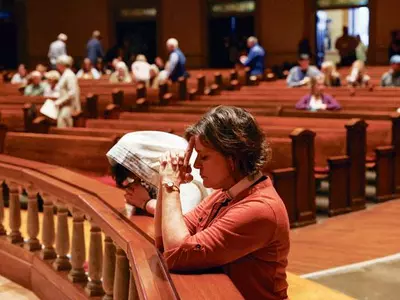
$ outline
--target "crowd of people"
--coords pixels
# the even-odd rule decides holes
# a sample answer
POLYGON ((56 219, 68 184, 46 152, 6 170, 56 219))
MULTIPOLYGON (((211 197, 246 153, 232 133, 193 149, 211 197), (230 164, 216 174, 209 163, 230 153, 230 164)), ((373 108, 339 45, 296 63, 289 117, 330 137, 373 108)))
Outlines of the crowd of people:
MULTIPOLYGON (((315 66, 310 65, 310 58, 308 54, 300 54, 298 61, 298 65, 290 69, 287 79, 287 84, 289 88, 309 86, 311 89, 310 94, 301 99, 296 105, 296 109, 317 110, 335 110, 340 109, 340 105, 333 97, 322 93, 324 87, 338 87, 342 85, 342 81, 340 73, 336 69, 335 64, 331 61, 327 61, 323 62, 320 70, 315 66)), ((345 78, 346 85, 352 87, 366 87, 370 86, 370 77, 367 73, 365 63, 361 60, 356 60, 352 63, 349 74, 345 78)), ((400 55, 393 55, 390 60, 390 69, 381 77, 381 87, 400 87, 400 55)))

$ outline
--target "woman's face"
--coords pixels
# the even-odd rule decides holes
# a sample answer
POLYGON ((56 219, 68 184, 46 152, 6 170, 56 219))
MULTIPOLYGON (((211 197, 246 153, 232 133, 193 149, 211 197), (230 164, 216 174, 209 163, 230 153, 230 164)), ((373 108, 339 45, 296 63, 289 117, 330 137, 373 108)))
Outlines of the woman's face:
POLYGON ((203 180, 203 185, 208 188, 219 189, 228 189, 236 183, 233 176, 234 172, 234 165, 231 158, 227 158, 220 153, 213 149, 204 145, 197 135, 195 138, 195 149, 198 154, 194 164, 194 168, 199 169, 201 176, 203 180))

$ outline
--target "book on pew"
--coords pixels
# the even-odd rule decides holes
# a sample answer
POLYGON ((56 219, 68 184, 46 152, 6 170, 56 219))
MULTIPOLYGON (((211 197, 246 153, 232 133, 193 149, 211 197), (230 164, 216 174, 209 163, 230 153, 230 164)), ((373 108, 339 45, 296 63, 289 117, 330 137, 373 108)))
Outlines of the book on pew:
POLYGON ((59 110, 55 104, 54 100, 46 99, 45 103, 43 105, 40 110, 40 113, 52 119, 56 120, 59 112, 59 110))

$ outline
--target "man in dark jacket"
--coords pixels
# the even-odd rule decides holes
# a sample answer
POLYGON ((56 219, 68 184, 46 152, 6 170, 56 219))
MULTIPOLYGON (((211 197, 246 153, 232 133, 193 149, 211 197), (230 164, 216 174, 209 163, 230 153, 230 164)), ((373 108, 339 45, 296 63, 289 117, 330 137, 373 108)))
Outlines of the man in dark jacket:
POLYGON ((87 56, 85 57, 89 58, 92 63, 92 65, 96 65, 97 63, 98 58, 102 58, 104 57, 104 53, 100 40, 101 40, 101 36, 100 31, 96 30, 92 33, 92 38, 88 41, 87 46, 87 56))

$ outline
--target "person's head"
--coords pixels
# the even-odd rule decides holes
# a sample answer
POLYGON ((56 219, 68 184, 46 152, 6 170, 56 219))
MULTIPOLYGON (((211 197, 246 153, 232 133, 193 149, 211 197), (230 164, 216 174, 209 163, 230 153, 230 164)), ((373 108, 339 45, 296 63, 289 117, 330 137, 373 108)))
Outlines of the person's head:
POLYGON ((335 70, 335 64, 331 61, 324 61, 321 65, 321 69, 322 73, 326 76, 331 76, 332 72, 336 71, 335 70))
POLYGON ((82 69, 86 72, 89 72, 92 68, 92 64, 90 59, 89 58, 85 58, 82 65, 82 69))
POLYGON ((42 78, 42 74, 38 71, 32 71, 30 75, 32 84, 35 85, 39 85, 41 82, 42 78))
POLYGON ((348 27, 347 26, 343 26, 342 33, 343 31, 343 36, 348 36, 348 27))
POLYGON ((116 66, 118 63, 118 62, 122 61, 118 58, 114 58, 112 61, 112 64, 111 64, 114 70, 115 69, 116 71, 116 66))
POLYGON ((323 93, 325 85, 324 84, 324 79, 322 76, 318 76, 316 77, 312 77, 310 80, 310 82, 311 94, 315 96, 319 96, 323 93))
POLYGON ((310 59, 308 54, 300 54, 298 62, 299 65, 302 70, 307 70, 310 64, 310 59))
POLYGON ((174 38, 171 38, 167 40, 166 45, 168 51, 171 52, 178 48, 179 46, 178 40, 174 38))
POLYGON ((27 74, 26 66, 24 64, 20 64, 18 67, 18 73, 19 73, 21 77, 25 77, 27 74))
POLYGON ((156 57, 155 60, 155 65, 159 67, 159 68, 162 67, 160 68, 164 67, 164 62, 162 58, 160 57, 156 57))
POLYGON ((36 67, 36 71, 40 72, 40 73, 42 76, 43 78, 47 70, 47 67, 42 64, 38 64, 36 67))
POLYGON ((247 47, 250 48, 251 48, 258 43, 258 39, 256 37, 252 36, 248 38, 247 41, 247 47))
POLYGON ((61 32, 58 36, 58 40, 63 41, 65 43, 67 42, 68 38, 66 34, 62 33, 61 32))
POLYGON ((119 61, 116 65, 116 70, 118 74, 119 77, 125 77, 127 75, 128 71, 126 64, 122 61, 119 61))
POLYGON ((261 171, 270 157, 270 149, 266 143, 266 139, 264 134, 252 115, 245 110, 240 108, 227 106, 219 106, 212 109, 204 115, 198 122, 187 129, 185 134, 187 139, 195 138, 195 148, 198 153, 194 167, 199 170, 205 187, 216 189, 228 189, 241 179, 245 177, 254 175, 261 171))
POLYGON ((362 42, 361 37, 359 34, 357 36, 356 34, 356 39, 359 43, 362 42))
MULTIPOLYGON (((106 155, 111 165, 112 175, 118 187, 123 187, 134 180, 135 181, 146 185, 149 190, 157 191, 160 179, 159 172, 160 163, 159 159, 166 151, 185 151, 188 144, 186 140, 176 135, 164 132, 156 131, 138 131, 126 134, 110 149, 106 155)), ((200 180, 198 173, 194 172, 192 174, 195 180, 200 180)))
POLYGON ((59 71, 62 75, 64 71, 72 66, 73 62, 73 58, 67 55, 62 55, 58 57, 56 61, 56 67, 58 71, 59 71))
POLYGON ((101 34, 99 30, 95 30, 94 32, 93 30, 92 37, 93 38, 95 38, 100 40, 101 38, 101 34))
POLYGON ((398 73, 400 72, 400 55, 393 55, 390 60, 391 66, 391 70, 392 68, 393 72, 398 73))
POLYGON ((45 78, 46 78, 48 83, 49 83, 51 87, 54 87, 58 82, 60 78, 60 73, 55 70, 51 70, 53 71, 50 71, 45 74, 45 78))
POLYGON ((145 56, 146 55, 140 54, 139 53, 136 57, 135 61, 147 62, 147 60, 145 56))

